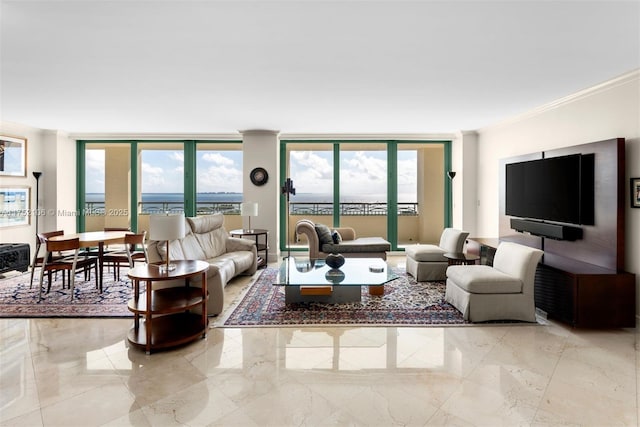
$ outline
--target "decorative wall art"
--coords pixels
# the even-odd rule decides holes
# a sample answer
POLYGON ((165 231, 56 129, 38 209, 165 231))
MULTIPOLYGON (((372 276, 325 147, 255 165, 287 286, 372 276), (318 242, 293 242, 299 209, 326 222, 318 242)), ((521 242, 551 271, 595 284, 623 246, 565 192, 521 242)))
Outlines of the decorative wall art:
POLYGON ((640 208, 640 178, 631 178, 630 181, 630 189, 631 195, 630 193, 631 200, 630 198, 632 208, 640 208))
POLYGON ((23 138, 13 137, 0 135, 0 176, 9 176, 26 177, 26 156, 27 140, 23 138))
POLYGON ((18 186, 10 187, 2 186, 0 189, 0 228, 9 227, 30 225, 30 187, 22 187, 18 186))

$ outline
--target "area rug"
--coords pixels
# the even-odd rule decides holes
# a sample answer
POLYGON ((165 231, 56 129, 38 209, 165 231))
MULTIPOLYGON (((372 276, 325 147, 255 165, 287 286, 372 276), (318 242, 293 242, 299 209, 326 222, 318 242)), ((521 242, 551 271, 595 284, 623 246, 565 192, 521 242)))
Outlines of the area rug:
POLYGON ((273 285, 278 271, 274 268, 267 268, 246 293, 237 305, 227 310, 228 314, 218 321, 216 326, 221 327, 324 325, 346 325, 379 326, 401 325, 405 326, 452 325, 460 325, 467 324, 458 310, 444 301, 445 282, 417 282, 403 270, 393 269, 400 277, 386 284, 384 295, 380 296, 369 295, 367 287, 362 286, 362 300, 358 302, 336 304, 320 303, 301 303, 285 304, 284 288, 273 285))
POLYGON ((19 317, 23 318, 38 317, 103 317, 107 318, 118 317, 130 317, 134 315, 127 309, 127 303, 133 293, 130 280, 121 277, 121 281, 113 281, 111 274, 105 274, 102 294, 96 289, 95 280, 85 281, 83 274, 76 276, 74 294, 75 299, 71 300, 70 289, 62 289, 62 280, 53 281, 50 293, 43 292, 42 302, 38 297, 38 286, 39 276, 37 270, 32 288, 30 288, 30 272, 6 279, 0 279, 0 317, 19 317))

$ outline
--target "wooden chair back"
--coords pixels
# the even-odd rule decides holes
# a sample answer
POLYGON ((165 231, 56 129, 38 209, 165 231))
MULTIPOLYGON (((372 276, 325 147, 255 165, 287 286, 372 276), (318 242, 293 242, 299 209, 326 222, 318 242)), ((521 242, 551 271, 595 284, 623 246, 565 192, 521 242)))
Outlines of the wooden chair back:
POLYGON ((80 248, 79 242, 79 238, 71 238, 73 239, 57 240, 56 241, 48 240, 46 241, 47 247, 47 252, 53 252, 71 250, 76 250, 80 248))

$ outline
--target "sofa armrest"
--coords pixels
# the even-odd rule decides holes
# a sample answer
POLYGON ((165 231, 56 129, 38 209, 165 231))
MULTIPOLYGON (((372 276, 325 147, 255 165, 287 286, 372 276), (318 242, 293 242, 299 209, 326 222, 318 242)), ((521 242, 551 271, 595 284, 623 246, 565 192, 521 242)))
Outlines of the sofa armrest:
POLYGON ((229 237, 226 241, 226 247, 225 245, 226 252, 247 251, 252 251, 255 246, 255 241, 250 239, 234 237, 229 237))
POLYGON ((354 228, 350 227, 340 227, 332 229, 332 231, 335 230, 339 232, 341 237, 342 237, 342 240, 348 241, 352 240, 356 240, 356 232, 354 228))
POLYGON ((296 234, 300 235, 303 234, 306 236, 308 242, 309 250, 309 257, 312 259, 318 258, 320 249, 320 242, 313 222, 308 220, 303 219, 297 222, 295 230, 296 234))

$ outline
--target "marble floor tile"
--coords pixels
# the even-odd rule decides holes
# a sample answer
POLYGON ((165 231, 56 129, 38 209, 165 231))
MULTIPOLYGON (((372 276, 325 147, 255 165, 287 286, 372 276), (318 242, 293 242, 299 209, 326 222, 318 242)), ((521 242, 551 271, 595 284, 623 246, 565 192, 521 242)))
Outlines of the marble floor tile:
MULTIPOLYGON (((207 338, 175 349, 149 355, 128 346, 125 338, 132 319, 0 319, 0 426, 51 426, 94 425, 117 426, 265 426, 321 425, 518 426, 638 426, 640 367, 638 329, 600 330, 576 330, 549 320, 543 325, 478 325, 462 327, 414 327, 210 328, 207 338)), ((232 292, 238 297, 248 282, 238 282, 232 292)))

